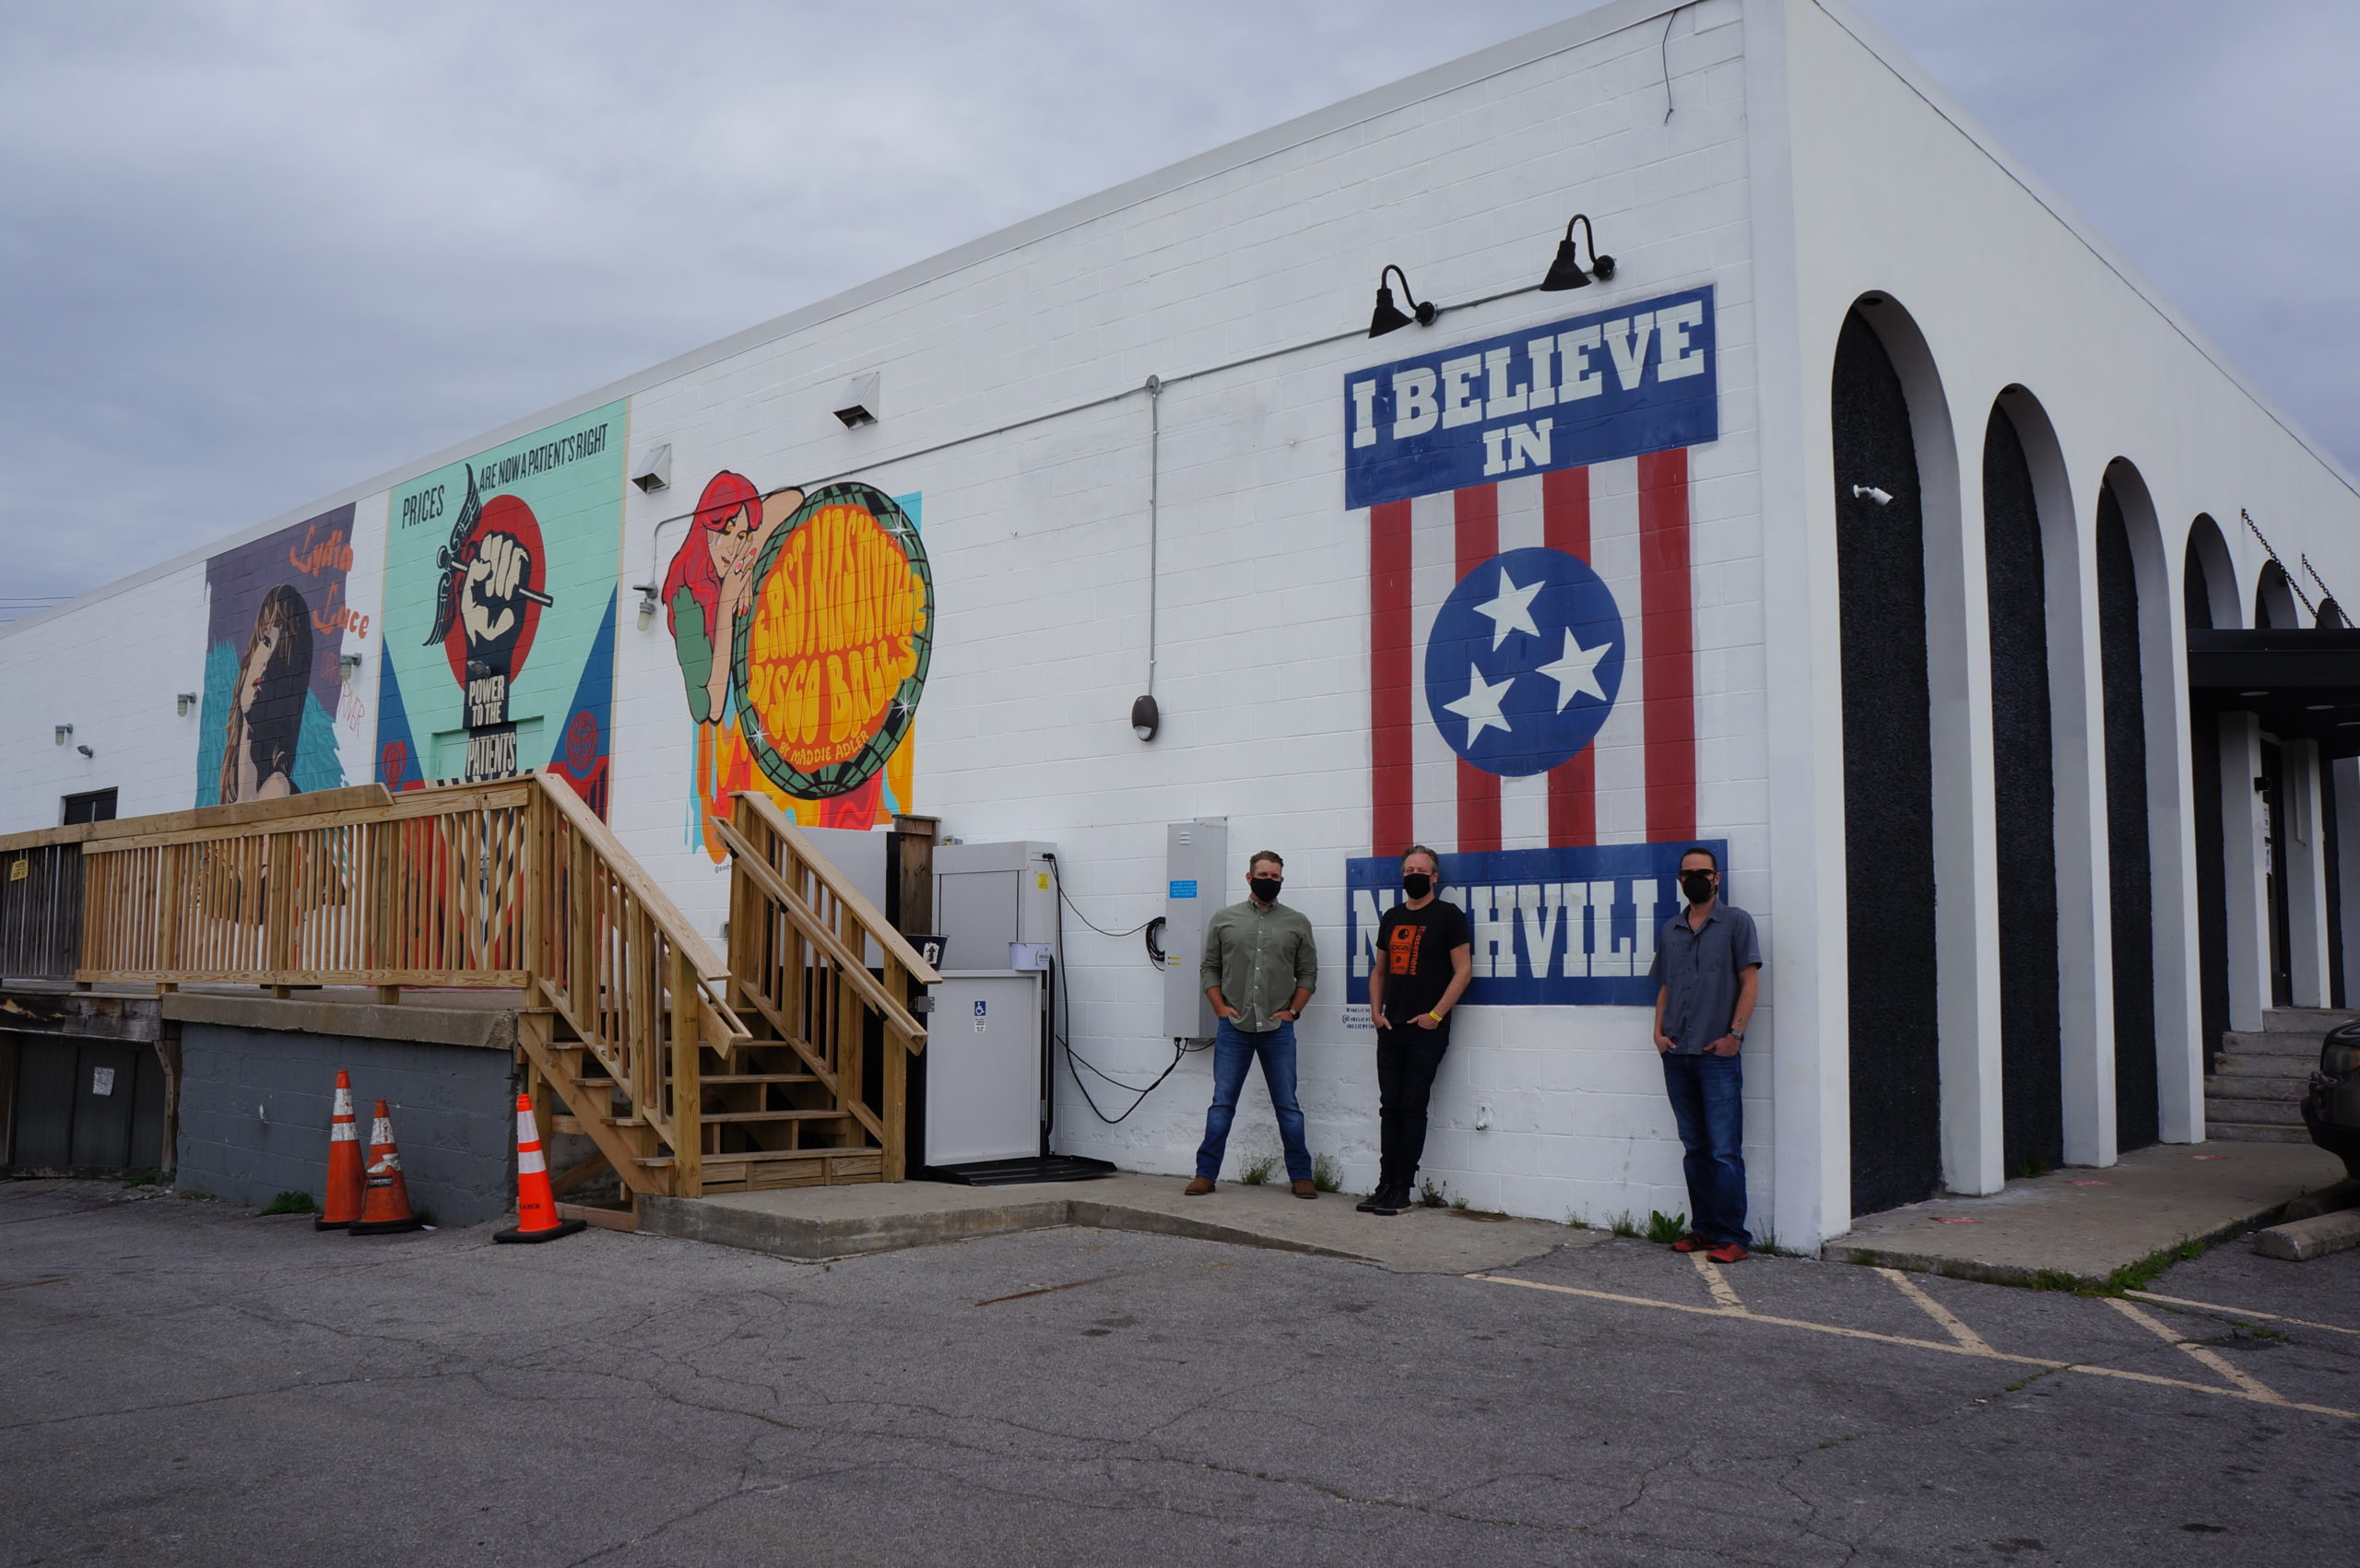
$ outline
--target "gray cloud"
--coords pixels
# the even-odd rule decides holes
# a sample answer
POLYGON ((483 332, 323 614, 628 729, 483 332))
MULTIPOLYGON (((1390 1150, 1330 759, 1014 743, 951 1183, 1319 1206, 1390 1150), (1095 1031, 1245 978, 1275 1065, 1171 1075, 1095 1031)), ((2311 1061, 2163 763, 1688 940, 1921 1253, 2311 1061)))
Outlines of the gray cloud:
MULTIPOLYGON (((0 10, 0 238, 7 373, 0 382, 2 595, 76 593, 639 368, 1089 192, 1554 19, 1564 5, 1208 1, 1180 8, 924 4, 863 10, 811 5, 420 4, 380 7, 91 2, 0 10)), ((2344 352, 2360 310, 2338 268, 2356 219, 2340 198, 2356 112, 2338 79, 2360 40, 2350 8, 2323 0, 2219 11, 2198 4, 1870 1, 1864 8, 2073 202, 2299 419, 2346 456, 2360 454, 2360 421, 2344 352)))

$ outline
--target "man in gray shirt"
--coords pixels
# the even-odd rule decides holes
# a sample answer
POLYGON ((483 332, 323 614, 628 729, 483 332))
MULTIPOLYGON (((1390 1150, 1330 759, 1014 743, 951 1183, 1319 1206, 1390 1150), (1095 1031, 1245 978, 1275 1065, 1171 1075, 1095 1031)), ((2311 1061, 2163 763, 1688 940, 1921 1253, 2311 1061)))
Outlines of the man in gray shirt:
POLYGON ((1680 884, 1688 907, 1663 925, 1651 977, 1658 982, 1654 1034, 1682 1141, 1693 1229, 1673 1245, 1682 1252, 1704 1250, 1715 1263, 1734 1263, 1749 1256, 1746 1181, 1742 1152, 1742 1081, 1740 1051, 1757 998, 1761 958, 1754 924, 1748 913, 1718 901, 1720 876, 1715 852, 1700 846, 1684 853, 1680 863, 1680 884))
POLYGON ((1275 852, 1263 851, 1249 861, 1249 900, 1221 909, 1208 925, 1199 979, 1219 1020, 1214 1050, 1214 1094, 1188 1197, 1213 1192, 1247 1068, 1258 1055, 1281 1136, 1287 1169, 1295 1197, 1313 1200, 1317 1195, 1297 1094, 1294 1022, 1316 988, 1317 961, 1313 928, 1304 914, 1278 902, 1283 884, 1283 861, 1275 852))

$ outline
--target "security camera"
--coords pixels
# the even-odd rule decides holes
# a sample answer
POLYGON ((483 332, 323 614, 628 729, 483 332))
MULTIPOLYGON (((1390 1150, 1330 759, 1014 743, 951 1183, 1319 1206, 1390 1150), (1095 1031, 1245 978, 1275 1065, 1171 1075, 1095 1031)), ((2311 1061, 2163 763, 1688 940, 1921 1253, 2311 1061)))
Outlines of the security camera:
POLYGON ((1857 499, 1865 498, 1881 506, 1890 505, 1894 498, 1890 493, 1880 488, 1856 485, 1851 488, 1851 495, 1857 499))

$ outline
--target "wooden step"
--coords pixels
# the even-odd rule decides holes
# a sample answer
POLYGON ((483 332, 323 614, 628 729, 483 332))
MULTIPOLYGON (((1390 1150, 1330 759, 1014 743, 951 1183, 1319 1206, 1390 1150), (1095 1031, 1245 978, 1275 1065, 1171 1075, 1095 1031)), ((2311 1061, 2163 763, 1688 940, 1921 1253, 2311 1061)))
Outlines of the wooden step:
MULTIPOLYGON (((806 1122, 849 1118, 850 1113, 830 1109, 807 1110, 805 1109, 702 1113, 701 1120, 705 1123, 748 1123, 806 1122)), ((605 1125, 619 1127, 642 1127, 653 1125, 645 1118, 637 1116, 608 1116, 600 1118, 605 1125)))
MULTIPOLYGON (((807 1072, 700 1075, 700 1086, 802 1083, 818 1082, 817 1076, 807 1072)), ((574 1077, 569 1080, 577 1088, 600 1088, 614 1091, 624 1091, 627 1086, 608 1078, 574 1077)), ((668 1076, 660 1082, 668 1089, 672 1080, 668 1076)))
MULTIPOLYGON (((874 1161, 881 1158, 880 1151, 873 1148, 808 1149, 787 1150, 750 1150, 702 1155, 702 1162, 708 1169, 717 1163, 758 1163, 799 1161, 874 1161)), ((664 1155, 635 1157, 631 1163, 650 1169, 669 1167, 677 1162, 674 1155, 664 1155)))

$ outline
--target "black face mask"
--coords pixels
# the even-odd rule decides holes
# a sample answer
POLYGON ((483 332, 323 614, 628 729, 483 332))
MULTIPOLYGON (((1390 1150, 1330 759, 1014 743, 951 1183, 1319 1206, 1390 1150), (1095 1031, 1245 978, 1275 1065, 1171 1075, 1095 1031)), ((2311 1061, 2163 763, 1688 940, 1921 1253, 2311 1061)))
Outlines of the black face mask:
POLYGON ((1687 871, 1681 874, 1682 890, 1689 902, 1693 904, 1705 902, 1714 897, 1715 888, 1711 873, 1701 871, 1687 871))
POLYGON ((1430 875, 1420 873, 1405 873, 1402 878, 1402 887, 1407 896, 1411 900, 1423 899, 1433 891, 1434 880, 1430 875))
POLYGON ((1275 903, 1282 888, 1281 879, 1257 877, 1249 878, 1248 887, 1254 898, 1263 903, 1275 903))

